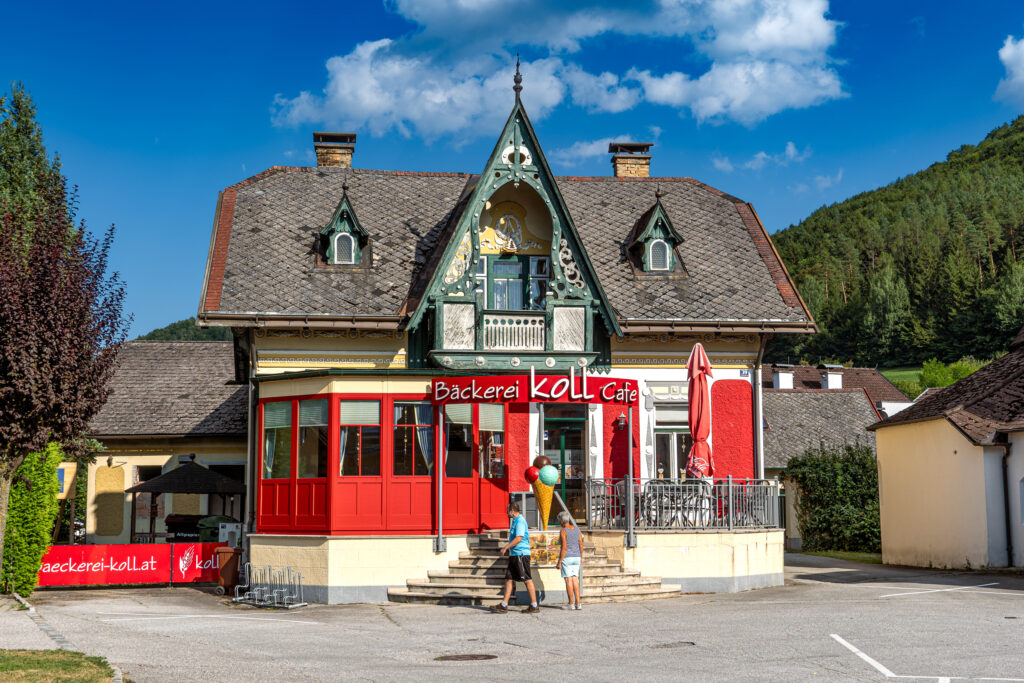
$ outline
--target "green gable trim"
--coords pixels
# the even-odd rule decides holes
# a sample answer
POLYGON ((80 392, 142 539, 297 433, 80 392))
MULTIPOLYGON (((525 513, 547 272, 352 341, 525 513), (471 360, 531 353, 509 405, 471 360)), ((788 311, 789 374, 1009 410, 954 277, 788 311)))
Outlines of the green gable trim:
POLYGON ((452 235, 421 299, 410 317, 409 328, 415 328, 420 324, 428 308, 441 297, 460 293, 470 297, 476 288, 475 275, 479 253, 479 237, 477 232, 481 207, 496 192, 507 183, 527 183, 549 207, 552 223, 551 283, 555 301, 596 301, 599 314, 607 328, 620 335, 621 328, 584 247, 541 148, 536 133, 518 97, 483 172, 473 187, 453 230, 452 235))
POLYGON ((330 220, 319 232, 327 241, 326 259, 329 264, 336 265, 357 265, 360 260, 362 250, 367 244, 369 240, 369 235, 362 227, 347 195, 347 188, 343 186, 343 195, 330 220), (338 235, 349 235, 352 239, 352 258, 351 263, 347 262, 336 263, 336 247, 338 235))
POLYGON ((654 205, 639 219, 637 229, 634 229, 633 236, 626 248, 638 252, 644 272, 657 273, 671 273, 677 268, 675 249, 684 240, 674 228, 661 202, 659 197, 654 205), (658 240, 667 244, 666 267, 662 268, 654 268, 651 260, 652 247, 658 240))

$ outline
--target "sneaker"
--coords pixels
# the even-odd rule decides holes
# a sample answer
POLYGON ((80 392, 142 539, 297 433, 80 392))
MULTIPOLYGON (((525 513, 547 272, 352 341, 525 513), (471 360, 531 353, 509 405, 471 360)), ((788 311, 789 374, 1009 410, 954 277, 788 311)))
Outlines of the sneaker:
POLYGON ((577 610, 581 610, 581 605, 578 603, 576 603, 573 607, 573 609, 577 610))
POLYGON ((508 607, 499 603, 500 604, 493 605, 489 608, 492 612, 501 613, 508 613, 508 607))
POLYGON ((530 605, 526 609, 522 610, 523 613, 528 614, 536 613, 540 611, 538 606, 534 606, 530 605))
POLYGON ((571 604, 569 604, 561 607, 562 610, 573 610, 574 608, 575 607, 571 604))

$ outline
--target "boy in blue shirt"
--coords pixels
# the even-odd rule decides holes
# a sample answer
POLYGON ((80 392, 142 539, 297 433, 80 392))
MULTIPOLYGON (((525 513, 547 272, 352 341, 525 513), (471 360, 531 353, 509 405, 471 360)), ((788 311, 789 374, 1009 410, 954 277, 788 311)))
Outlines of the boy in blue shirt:
POLYGON ((500 548, 500 554, 509 553, 509 560, 505 575, 505 588, 504 597, 500 605, 491 606, 492 611, 499 612, 508 612, 508 604, 515 582, 520 581, 525 583, 530 599, 530 606, 522 611, 526 613, 534 613, 539 611, 536 597, 536 593, 530 570, 530 551, 528 525, 520 512, 519 505, 515 502, 511 502, 506 510, 510 520, 509 539, 508 543, 500 548))

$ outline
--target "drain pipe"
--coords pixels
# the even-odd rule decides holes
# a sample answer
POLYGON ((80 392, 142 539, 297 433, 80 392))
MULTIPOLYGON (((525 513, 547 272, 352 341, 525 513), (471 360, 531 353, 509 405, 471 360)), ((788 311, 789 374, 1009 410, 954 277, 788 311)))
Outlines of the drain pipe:
POLYGON ((1002 457, 1002 470, 1004 505, 1004 510, 1006 541, 1006 546, 1008 559, 1007 566, 1014 567, 1014 552, 1012 536, 1011 517, 1009 493, 1008 464, 1008 460, 1011 455, 1012 443, 1007 440, 1005 443, 994 444, 1004 449, 1004 453, 1002 457))
POLYGON ((433 549, 435 553, 446 552, 446 541, 443 531, 443 508, 444 450, 444 406, 436 406, 436 423, 439 427, 437 431, 436 446, 434 461, 434 469, 437 482, 437 509, 436 513, 437 519, 437 533, 434 540, 433 549))
POLYGON ((764 434, 763 417, 762 366, 764 353, 767 345, 775 335, 765 333, 761 338, 753 372, 753 428, 755 455, 755 472, 758 479, 764 479, 764 473, 763 438, 764 434))

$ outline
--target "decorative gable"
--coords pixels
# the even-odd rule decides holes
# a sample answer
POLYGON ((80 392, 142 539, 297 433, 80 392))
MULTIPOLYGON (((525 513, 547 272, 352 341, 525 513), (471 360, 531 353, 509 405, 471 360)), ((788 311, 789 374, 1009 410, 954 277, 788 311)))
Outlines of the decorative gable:
POLYGON ((369 235, 361 226, 347 194, 347 183, 343 188, 343 195, 330 220, 320 231, 321 237, 325 246, 325 259, 328 265, 359 265, 366 253, 369 242, 369 235))
POLYGON ((661 201, 661 191, 657 190, 655 204, 640 217, 627 239, 626 249, 635 268, 643 273, 662 274, 686 272, 675 248, 684 241, 674 228, 661 201))
POLYGON ((450 222, 450 239, 410 320, 411 335, 420 337, 425 354, 433 363, 449 368, 482 367, 512 370, 522 365, 564 369, 591 365, 599 355, 594 340, 619 331, 618 324, 602 290, 516 91, 517 100, 482 174, 467 189, 450 222))

